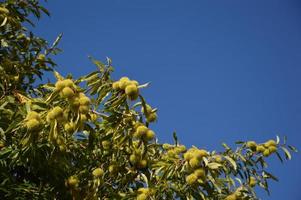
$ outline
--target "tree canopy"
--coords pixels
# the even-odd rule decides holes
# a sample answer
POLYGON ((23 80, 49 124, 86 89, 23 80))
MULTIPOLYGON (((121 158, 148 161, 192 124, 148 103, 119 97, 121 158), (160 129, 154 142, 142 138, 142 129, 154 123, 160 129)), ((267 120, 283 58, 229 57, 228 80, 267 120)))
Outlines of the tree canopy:
POLYGON ((291 158, 291 152, 296 151, 295 147, 286 144, 286 139, 281 140, 278 136, 273 140, 259 142, 251 141, 238 141, 234 149, 225 144, 223 152, 214 151, 195 146, 187 147, 180 142, 174 133, 174 144, 161 144, 157 139, 151 125, 157 121, 157 111, 139 92, 149 86, 124 76, 117 80, 112 80, 111 75, 113 68, 111 59, 107 58, 106 63, 90 58, 96 67, 96 71, 75 80, 71 75, 64 77, 57 71, 55 62, 51 58, 61 51, 57 46, 61 37, 60 35, 51 45, 30 31, 30 27, 35 25, 34 21, 44 14, 49 15, 48 11, 36 0, 7 0, 0 3, 0 38, 1 42, 0 59, 0 199, 135 199, 139 200, 154 199, 169 199, 240 200, 257 199, 256 188, 261 188, 269 192, 268 182, 278 179, 267 170, 266 159, 271 156, 277 156, 281 162, 291 158), (53 83, 45 80, 45 71, 52 71, 57 81, 53 83))

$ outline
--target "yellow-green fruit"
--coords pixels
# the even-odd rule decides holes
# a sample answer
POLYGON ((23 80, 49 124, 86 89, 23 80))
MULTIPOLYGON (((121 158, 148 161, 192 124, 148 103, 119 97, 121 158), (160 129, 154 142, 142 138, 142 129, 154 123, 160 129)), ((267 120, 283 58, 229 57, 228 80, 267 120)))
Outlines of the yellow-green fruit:
POLYGON ((185 151, 186 149, 184 145, 184 149, 182 144, 181 146, 180 144, 180 146, 175 147, 174 150, 177 154, 179 154, 185 151))
POLYGON ((265 149, 265 151, 263 153, 264 156, 267 157, 271 154, 270 153, 269 149, 265 149))
POLYGON ((195 174, 191 174, 186 177, 186 182, 190 185, 192 185, 196 183, 198 179, 198 178, 195 174))
POLYGON ((104 140, 103 142, 102 140, 102 145, 105 150, 106 150, 110 149, 111 145, 111 142, 108 140, 104 140))
POLYGON ((146 167, 147 165, 147 160, 143 159, 144 160, 140 160, 138 164, 138 168, 140 168, 141 169, 146 167))
POLYGON ((137 196, 137 200, 147 200, 148 199, 148 195, 143 193, 141 194, 140 194, 137 196))
POLYGON ((79 112, 83 114, 87 114, 89 111, 89 106, 83 105, 82 104, 79 108, 79 112))
POLYGON ((247 147, 253 150, 254 149, 255 150, 257 145, 255 141, 248 141, 247 143, 247 147))
POLYGON ((33 130, 37 129, 40 125, 40 122, 36 119, 30 119, 30 120, 26 122, 26 126, 28 130, 33 130))
POLYGON ((196 152, 193 153, 194 156, 200 159, 204 157, 208 156, 208 154, 206 150, 202 149, 198 149, 194 151, 196 152))
POLYGON ((123 90, 125 90, 126 86, 129 85, 130 82, 126 80, 121 81, 120 79, 119 84, 119 88, 123 90))
POLYGON ((187 151, 184 155, 184 159, 187 161, 188 161, 193 158, 193 155, 191 151, 187 151))
POLYGON ((0 13, 7 14, 9 14, 9 10, 8 9, 4 7, 0 7, 0 13))
POLYGON ((201 162, 198 158, 194 157, 189 160, 189 164, 191 168, 198 168, 201 162))
POLYGON ((173 158, 177 157, 178 156, 176 151, 174 150, 176 149, 171 149, 167 151, 167 153, 168 157, 173 158))
POLYGON ((138 89, 136 85, 131 85, 133 84, 126 86, 125 91, 126 95, 132 100, 135 100, 138 96, 138 89))
POLYGON ((35 119, 40 120, 40 116, 37 112, 33 111, 30 111, 27 115, 26 119, 27 118, 28 120, 32 119, 35 119))
POLYGON ((173 147, 171 144, 165 143, 162 145, 163 149, 167 150, 173 147))
POLYGON ((256 148, 257 153, 258 152, 262 152, 262 153, 266 150, 264 146, 260 145, 259 144, 256 148))
POLYGON ((112 84, 112 88, 115 90, 118 90, 119 88, 119 81, 117 81, 112 84))
POLYGON ((57 91, 61 91, 65 86, 64 81, 60 80, 58 80, 55 84, 55 88, 57 91))
POLYGON ((64 87, 62 91, 61 92, 62 97, 64 98, 68 98, 69 99, 73 97, 74 97, 75 94, 73 90, 69 87, 64 87))
POLYGON ((146 118, 148 122, 153 122, 157 120, 157 114, 155 113, 150 113, 149 116, 148 114, 146 118))
POLYGON ((132 84, 138 86, 139 85, 138 81, 134 80, 132 80, 132 82, 131 80, 129 84, 132 84))
POLYGON ((264 142, 264 146, 268 148, 268 147, 273 146, 277 146, 277 145, 276 141, 272 140, 268 140, 265 144, 264 142))
POLYGON ((65 87, 69 87, 73 88, 74 86, 74 82, 70 79, 67 79, 63 80, 63 82, 65 87))
POLYGON ((138 121, 133 121, 133 126, 136 130, 139 126, 144 125, 138 121))
POLYGON ((114 165, 110 165, 109 167, 109 171, 111 175, 113 175, 117 173, 118 171, 118 167, 117 166, 113 164, 114 165))
POLYGON ((57 106, 55 107, 54 107, 52 111, 54 116, 55 116, 55 118, 59 117, 59 116, 63 115, 63 109, 61 107, 57 106))
POLYGON ((131 155, 130 156, 130 162, 132 165, 136 165, 139 161, 139 157, 137 155, 133 154, 131 155))
POLYGON ((257 182, 255 177, 250 177, 249 183, 250 187, 254 187, 255 186, 257 182))
POLYGON ((89 105, 90 103, 90 99, 89 98, 85 96, 86 97, 83 97, 79 98, 79 101, 80 105, 89 105))
POLYGON ((147 126, 141 125, 137 128, 136 132, 138 137, 143 137, 141 136, 146 135, 147 131, 150 130, 146 127, 147 126))
POLYGON ((72 133, 73 132, 75 128, 75 124, 71 122, 70 123, 66 123, 64 126, 65 131, 69 133, 72 133))
POLYGON ((182 150, 180 151, 186 151, 186 146, 184 145, 179 145, 178 148, 182 150))
POLYGON ((129 81, 131 80, 127 77, 121 77, 119 81, 129 81))
POLYGON ((37 59, 41 61, 45 61, 46 57, 44 54, 39 54, 37 58, 37 59))
POLYGON ((80 117, 80 121, 82 122, 86 122, 87 120, 87 116, 85 114, 81 114, 80 117))
POLYGON ((139 188, 138 191, 138 193, 150 194, 151 192, 150 188, 139 188))
POLYGON ((153 139, 154 139, 155 135, 154 131, 150 130, 149 129, 146 133, 145 138, 148 142, 149 141, 153 139))
POLYGON ((72 187, 77 187, 79 182, 78 178, 76 176, 72 176, 68 178, 68 182, 67 180, 69 186, 72 187))
POLYGON ((200 168, 198 170, 197 168, 194 172, 194 173, 197 177, 202 179, 203 181, 206 177, 206 174, 204 169, 200 168))
POLYGON ((86 97, 86 95, 82 92, 81 91, 78 95, 80 99, 81 98, 86 97))
POLYGON ((99 168, 95 168, 97 169, 94 169, 92 173, 94 177, 99 177, 103 176, 104 172, 103 169, 99 168))
POLYGON ((226 200, 237 200, 237 198, 235 194, 230 194, 232 195, 228 195, 225 199, 226 200))
POLYGON ((47 114, 46 119, 48 123, 49 121, 49 123, 53 121, 55 118, 56 117, 53 111, 49 111, 47 114))
POLYGON ((119 81, 119 88, 123 90, 126 88, 126 87, 130 82, 129 78, 127 77, 122 77, 119 81))
POLYGON ((91 121, 95 122, 96 120, 97 122, 98 116, 98 115, 94 113, 93 113, 91 114, 90 115, 91 121))
POLYGON ((70 98, 70 103, 72 107, 76 107, 80 105, 79 100, 80 98, 75 96, 75 98, 74 96, 71 100, 70 98))
POLYGON ((273 146, 269 146, 271 147, 268 147, 269 152, 271 153, 275 153, 277 151, 277 147, 273 146))
POLYGON ((184 152, 185 150, 186 152, 186 147, 184 145, 180 145, 178 146, 177 147, 177 151, 180 153, 184 152))

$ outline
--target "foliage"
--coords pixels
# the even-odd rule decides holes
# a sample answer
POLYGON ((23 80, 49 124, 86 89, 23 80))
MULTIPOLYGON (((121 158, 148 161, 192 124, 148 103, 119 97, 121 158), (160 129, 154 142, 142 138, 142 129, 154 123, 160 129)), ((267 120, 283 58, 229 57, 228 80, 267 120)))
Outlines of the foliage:
POLYGON ((1 76, 0 82, 0 199, 135 199, 139 200, 154 199, 224 199, 228 200, 249 199, 257 199, 254 189, 259 186, 269 192, 268 181, 278 179, 267 171, 266 157, 276 155, 281 161, 291 158, 290 151, 295 151, 294 147, 287 145, 285 139, 281 144, 278 137, 260 144, 253 141, 237 142, 237 149, 232 149, 223 143, 225 150, 220 152, 206 150, 194 146, 188 149, 175 138, 175 144, 160 144, 150 126, 157 120, 157 109, 151 107, 138 91, 148 87, 126 77, 116 81, 111 80, 112 61, 108 58, 106 64, 91 58, 92 62, 97 66, 97 70, 76 80, 70 76, 63 77, 53 68, 55 64, 49 56, 60 51, 56 46, 61 36, 50 46, 42 39, 30 32, 26 26, 34 25, 31 19, 40 17, 42 13, 49 13, 36 0, 8 0, 0 4, 0 32, 1 36, 0 63, 1 76), (42 78, 45 71, 52 71, 57 79, 56 83, 37 84, 36 77, 42 78), (280 151, 284 152, 284 157, 280 151))

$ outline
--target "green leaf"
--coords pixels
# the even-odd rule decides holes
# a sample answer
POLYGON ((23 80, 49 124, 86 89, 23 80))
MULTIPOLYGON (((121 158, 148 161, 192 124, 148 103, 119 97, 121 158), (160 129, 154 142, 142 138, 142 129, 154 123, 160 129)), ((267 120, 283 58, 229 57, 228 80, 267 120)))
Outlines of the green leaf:
POLYGON ((263 171, 263 176, 266 178, 270 178, 278 182, 279 180, 277 177, 270 173, 266 171, 263 171))
POLYGON ((208 163, 207 167, 208 165, 208 168, 213 169, 219 169, 217 168, 222 167, 222 165, 218 163, 212 162, 213 163, 208 163))
POLYGON ((286 157, 286 159, 291 160, 291 155, 289 151, 283 146, 281 146, 281 148, 284 152, 286 157))
POLYGON ((227 150, 231 150, 231 149, 226 143, 222 143, 222 146, 227 150))
POLYGON ((65 78, 61 75, 56 71, 53 72, 55 77, 56 77, 57 80, 62 80, 65 78))
POLYGON ((7 17, 5 17, 0 26, 0 27, 5 26, 5 25, 7 21, 7 17))
POLYGON ((283 162, 283 160, 278 152, 276 152, 276 154, 278 158, 281 162, 282 164, 283 162))
POLYGON ((95 60, 93 57, 89 56, 87 57, 97 66, 100 71, 100 72, 104 72, 106 67, 105 68, 105 64, 98 60, 95 60))
POLYGON ((297 153, 298 151, 296 148, 290 145, 288 145, 289 149, 292 151, 297 153))
POLYGON ((175 145, 177 146, 178 144, 178 138, 176 132, 174 130, 173 135, 173 137, 175 145))
POLYGON ((224 156, 225 159, 229 161, 232 166, 233 166, 234 170, 237 170, 237 166, 235 161, 231 158, 228 156, 224 156))
POLYGON ((276 137, 276 143, 279 144, 280 143, 280 139, 278 135, 276 137))

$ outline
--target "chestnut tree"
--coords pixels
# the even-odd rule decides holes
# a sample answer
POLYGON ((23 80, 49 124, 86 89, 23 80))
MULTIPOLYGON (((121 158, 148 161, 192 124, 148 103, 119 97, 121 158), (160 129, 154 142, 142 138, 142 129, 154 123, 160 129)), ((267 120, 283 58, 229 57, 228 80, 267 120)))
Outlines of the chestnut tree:
POLYGON ((269 156, 277 156, 281 162, 291 158, 291 152, 296 151, 294 147, 287 145, 285 139, 280 141, 278 136, 273 140, 259 142, 251 141, 237 141, 235 149, 223 144, 224 150, 219 152, 195 146, 187 147, 180 143, 174 134, 174 144, 160 144, 151 126, 157 119, 157 111, 139 92, 149 86, 123 76, 118 80, 112 80, 111 75, 113 71, 111 59, 107 58, 106 63, 90 58, 96 66, 96 71, 75 80, 71 75, 64 77, 57 72, 56 65, 51 58, 61 50, 57 46, 61 35, 51 44, 31 32, 30 28, 41 15, 50 13, 36 0, 6 0, 0 3, 0 38, 1 42, 0 57, 0 199, 7 199, 126 199, 148 200, 163 199, 174 199, 191 200, 195 199, 212 200, 240 200, 257 199, 256 194, 257 189, 261 188, 269 192, 268 181, 278 179, 268 171, 266 160, 269 156), (52 71, 57 81, 55 83, 45 81, 45 71, 52 71))

